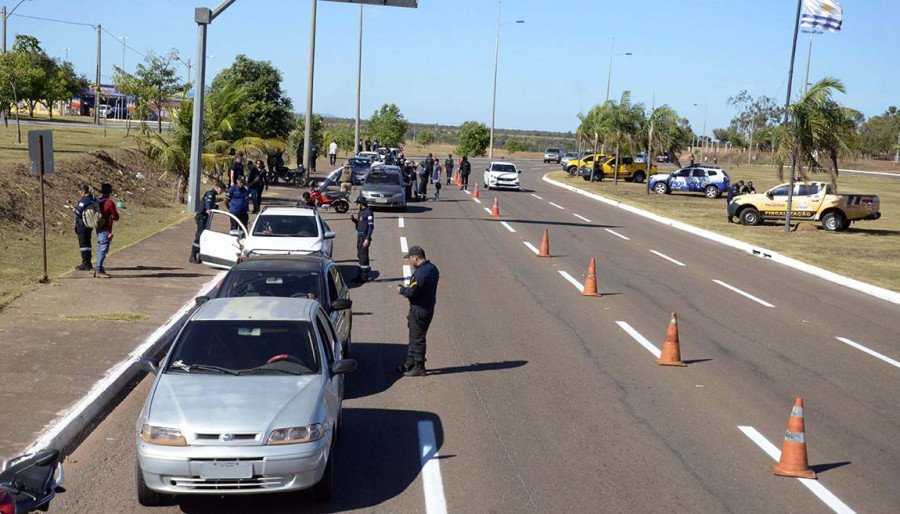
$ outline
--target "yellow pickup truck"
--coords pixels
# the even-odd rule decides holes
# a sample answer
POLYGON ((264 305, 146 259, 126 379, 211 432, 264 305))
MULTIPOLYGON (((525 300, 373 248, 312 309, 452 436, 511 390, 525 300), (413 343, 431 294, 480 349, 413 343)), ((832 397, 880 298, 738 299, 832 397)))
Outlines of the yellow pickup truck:
MULTIPOLYGON (((592 159, 596 158, 599 164, 598 172, 595 172, 595 180, 602 180, 606 178, 611 178, 615 176, 616 162, 615 156, 595 154, 586 157, 578 162, 571 162, 569 165, 570 174, 582 176, 586 180, 590 180, 591 171, 594 164, 592 159), (577 168, 572 170, 573 165, 577 168)), ((650 164, 650 172, 648 173, 648 162, 636 162, 634 158, 620 155, 618 165, 618 175, 620 179, 631 180, 636 183, 641 183, 651 174, 656 173, 656 164, 650 164)))
MULTIPOLYGON (((830 231, 842 231, 848 228, 852 222, 867 220, 876 220, 880 218, 880 201, 878 195, 844 194, 835 194, 831 184, 820 182, 798 183, 794 184, 791 212, 791 220, 820 221, 824 229, 830 231)), ((728 215, 738 217, 743 225, 759 225, 764 220, 782 220, 786 218, 788 194, 791 185, 786 183, 780 185, 761 194, 740 195, 733 198, 728 205, 728 215)))
POLYGON ((566 163, 565 170, 571 175, 576 175, 580 169, 585 167, 590 168, 593 164, 594 158, 600 159, 601 162, 609 156, 602 154, 596 153, 594 154, 589 154, 577 159, 572 159, 566 163))

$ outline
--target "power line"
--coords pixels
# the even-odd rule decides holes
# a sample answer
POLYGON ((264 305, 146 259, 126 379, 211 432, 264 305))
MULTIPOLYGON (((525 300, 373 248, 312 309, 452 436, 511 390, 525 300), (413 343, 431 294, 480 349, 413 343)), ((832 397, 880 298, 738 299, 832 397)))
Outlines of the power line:
POLYGON ((111 32, 104 27, 101 27, 101 30, 111 37, 117 40, 117 44, 121 44, 122 45, 129 50, 142 57, 146 58, 148 56, 141 52, 126 44, 120 39, 111 32))
POLYGON ((51 22, 57 23, 74 25, 87 26, 92 28, 96 28, 96 25, 80 22, 47 18, 40 17, 20 14, 14 14, 10 15, 13 16, 32 19, 51 22))

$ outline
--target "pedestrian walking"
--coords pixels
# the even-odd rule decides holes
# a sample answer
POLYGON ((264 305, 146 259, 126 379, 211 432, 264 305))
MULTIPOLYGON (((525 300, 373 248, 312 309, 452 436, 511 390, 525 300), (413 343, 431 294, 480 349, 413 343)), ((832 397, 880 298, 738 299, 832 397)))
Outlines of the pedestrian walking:
POLYGON ((431 179, 434 169, 434 165, 435 161, 432 154, 430 152, 424 161, 419 171, 418 178, 418 188, 417 193, 418 199, 423 201, 427 199, 427 187, 428 183, 431 179))
POLYGON ((250 193, 250 197, 253 207, 252 213, 257 214, 261 208, 261 196, 265 183, 265 176, 263 172, 261 172, 257 164, 252 161, 248 162, 247 188, 250 193))
POLYGON ((233 160, 232 165, 230 170, 229 185, 235 185, 237 177, 244 177, 245 171, 244 160, 244 156, 243 152, 237 152, 233 160))
POLYGON ((399 372, 406 376, 423 376, 426 372, 425 364, 426 360, 426 335, 434 315, 439 277, 439 272, 436 266, 427 259, 424 250, 418 246, 412 246, 404 257, 408 258, 410 264, 415 270, 408 286, 398 285, 396 289, 399 294, 407 298, 409 302, 409 309, 407 317, 409 339, 408 346, 408 352, 405 363, 398 368, 399 372))
POLYGON ((218 208, 217 203, 217 196, 222 194, 225 190, 225 185, 222 181, 217 181, 214 187, 205 193, 200 204, 198 205, 195 217, 196 227, 195 238, 193 243, 189 263, 196 264, 202 263, 199 257, 200 249, 200 238, 206 227, 208 220, 210 211, 218 208))
POLYGON ((317 162, 319 151, 317 144, 312 144, 310 151, 310 168, 314 173, 317 168, 317 162))
POLYGON ((81 258, 81 264, 74 269, 81 271, 89 271, 93 269, 92 260, 92 240, 93 228, 86 226, 83 215, 86 209, 94 207, 95 199, 88 184, 84 183, 80 185, 79 192, 82 195, 74 208, 75 232, 77 236, 81 258))
MULTIPOLYGON (((244 179, 241 175, 237 180, 236 184, 230 187, 226 193, 226 205, 229 212, 234 216, 243 224, 244 228, 248 227, 249 215, 250 192, 244 183, 244 179)), ((233 218, 231 221, 231 235, 240 236, 239 226, 233 218)))
POLYGON ((440 201, 440 194, 442 186, 441 177, 442 169, 440 163, 436 162, 434 170, 432 177, 432 182, 435 188, 434 201, 440 201))
POLYGON ((96 264, 93 275, 95 277, 109 278, 108 274, 103 266, 113 238, 113 222, 119 220, 119 216, 115 202, 110 197, 113 191, 112 185, 104 182, 101 186, 101 195, 98 201, 100 212, 100 219, 97 225, 97 244, 98 250, 96 264))
POLYGON ((454 166, 454 162, 452 154, 448 154, 448 158, 446 159, 444 164, 444 168, 446 172, 446 185, 450 185, 453 174, 454 166))
POLYGON ((468 190, 468 182, 469 176, 471 172, 471 164, 468 160, 467 156, 463 156, 460 165, 460 173, 461 183, 460 189, 463 190, 463 189, 468 190))
POLYGON ((330 144, 328 149, 329 161, 331 166, 336 165, 338 145, 334 139, 330 144))
MULTIPOLYGON (((733 198, 741 194, 741 190, 744 186, 744 182, 745 181, 741 180, 736 183, 731 185, 728 190, 726 197, 726 211, 728 208, 728 206, 733 198)), ((729 223, 733 223, 733 215, 729 212, 727 217, 729 223)))
POLYGON ((359 196, 355 202, 359 210, 357 215, 351 215, 351 220, 355 225, 357 233, 357 248, 359 272, 358 277, 359 282, 363 283, 369 280, 370 265, 369 258, 369 253, 374 227, 374 214, 367 201, 364 197, 359 196))
POLYGON ((692 167, 695 163, 695 158, 693 152, 692 152, 690 156, 690 164, 692 167))

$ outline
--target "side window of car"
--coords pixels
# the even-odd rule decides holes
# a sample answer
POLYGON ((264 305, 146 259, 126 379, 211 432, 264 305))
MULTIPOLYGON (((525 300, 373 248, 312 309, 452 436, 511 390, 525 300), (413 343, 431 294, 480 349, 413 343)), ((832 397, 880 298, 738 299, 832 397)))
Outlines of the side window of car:
POLYGON ((710 170, 709 172, 708 170, 708 175, 711 177, 719 175, 717 171, 710 170))
POLYGON ((593 160, 593 156, 591 155, 592 156, 587 156, 583 159, 585 163, 592 162, 593 160))
POLYGON ((787 196, 789 191, 789 185, 781 185, 770 192, 772 196, 787 196))
POLYGON ((340 272, 338 268, 335 265, 331 270, 333 275, 339 297, 344 297, 347 289, 340 272))
POLYGON ((334 338, 329 329, 329 325, 327 321, 324 321, 324 315, 320 310, 316 318, 316 324, 322 343, 324 347, 328 363, 330 368, 332 363, 334 362, 334 338))
POLYGON ((691 170, 683 169, 672 174, 673 177, 685 177, 689 175, 690 171, 691 170))
POLYGON ((696 178, 704 178, 708 175, 707 174, 706 170, 699 169, 695 169, 692 173, 692 176, 696 178))
POLYGON ((624 165, 629 165, 633 164, 633 159, 630 157, 625 157, 621 159, 621 164, 624 165))
POLYGON ((327 275, 327 283, 329 298, 329 302, 333 302, 335 300, 339 298, 338 290, 337 286, 335 282, 334 270, 332 269, 327 275))

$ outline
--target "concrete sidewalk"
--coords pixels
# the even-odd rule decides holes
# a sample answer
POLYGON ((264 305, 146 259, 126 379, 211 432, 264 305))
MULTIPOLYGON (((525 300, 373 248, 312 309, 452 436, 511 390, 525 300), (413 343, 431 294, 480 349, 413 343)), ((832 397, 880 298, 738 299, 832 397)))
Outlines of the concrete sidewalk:
MULTIPOLYGON (((93 278, 89 272, 74 272, 17 299, 0 313, 0 461, 22 452, 52 423, 65 414, 101 380, 105 378, 112 367, 124 360, 216 275, 215 271, 203 265, 187 264, 195 228, 194 219, 189 219, 109 256, 105 266, 112 279, 93 278)), ((78 251, 73 234, 72 252, 78 251)))

